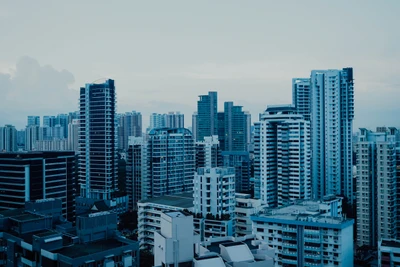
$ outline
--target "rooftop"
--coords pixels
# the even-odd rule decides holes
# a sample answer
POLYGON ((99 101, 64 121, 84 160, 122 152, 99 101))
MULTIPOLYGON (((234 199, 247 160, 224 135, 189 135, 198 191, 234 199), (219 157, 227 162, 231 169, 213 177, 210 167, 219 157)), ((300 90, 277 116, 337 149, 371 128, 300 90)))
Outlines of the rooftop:
POLYGON ((115 239, 108 239, 86 244, 76 244, 70 247, 66 247, 55 252, 70 258, 77 258, 85 256, 92 254, 101 252, 116 248, 126 246, 130 244, 123 243, 115 239))
POLYGON ((176 207, 185 208, 192 208, 193 206, 193 194, 194 193, 190 192, 188 193, 184 193, 176 195, 170 195, 142 200, 138 202, 140 203, 150 203, 163 205, 176 207))
POLYGON ((11 219, 22 222, 25 221, 36 220, 44 218, 45 216, 40 215, 31 213, 25 213, 23 214, 22 214, 14 216, 10 216, 10 220, 11 219))

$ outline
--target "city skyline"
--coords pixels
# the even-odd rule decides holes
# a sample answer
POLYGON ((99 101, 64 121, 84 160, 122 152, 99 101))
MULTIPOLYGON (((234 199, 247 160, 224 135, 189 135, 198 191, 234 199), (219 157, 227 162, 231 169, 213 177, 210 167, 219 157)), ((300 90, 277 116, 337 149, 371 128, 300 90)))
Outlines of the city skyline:
POLYGON ((374 128, 381 125, 398 126, 395 116, 390 115, 400 111, 395 101, 400 95, 398 78, 399 68, 398 37, 394 35, 399 3, 395 1, 380 3, 360 1, 327 3, 316 1, 309 5, 296 3, 269 3, 257 2, 253 5, 243 6, 234 1, 228 5, 222 3, 210 3, 197 4, 180 2, 179 10, 173 5, 160 2, 156 8, 147 3, 119 5, 97 4, 89 1, 78 6, 73 3, 46 6, 45 10, 28 2, 23 8, 14 3, 2 4, 0 16, 5 34, 0 37, 4 48, 7 52, 0 55, 0 87, 2 112, 0 116, 0 124, 13 124, 19 129, 24 127, 27 115, 53 115, 77 110, 78 102, 77 96, 80 85, 104 77, 115 79, 118 92, 118 112, 123 113, 135 110, 143 114, 143 127, 147 128, 151 112, 166 113, 170 111, 179 111, 186 115, 185 125, 191 125, 191 115, 195 111, 198 96, 211 91, 218 91, 220 112, 225 101, 232 101, 251 113, 255 121, 268 105, 291 103, 291 78, 308 76, 310 70, 319 69, 353 67, 355 78, 355 111, 354 132, 361 127, 374 128), (90 39, 110 35, 106 41, 93 44, 90 39), (97 16, 109 15, 112 19, 91 21, 97 16), (74 14, 74 21, 66 14, 74 14), (336 14, 344 15, 338 21, 336 14), (286 21, 278 25, 274 21, 286 21), (115 12, 107 13, 111 7, 115 12), (33 40, 27 44, 25 38, 33 40), (339 34, 331 34, 339 29, 339 34), (325 14, 324 9, 332 11, 325 14))

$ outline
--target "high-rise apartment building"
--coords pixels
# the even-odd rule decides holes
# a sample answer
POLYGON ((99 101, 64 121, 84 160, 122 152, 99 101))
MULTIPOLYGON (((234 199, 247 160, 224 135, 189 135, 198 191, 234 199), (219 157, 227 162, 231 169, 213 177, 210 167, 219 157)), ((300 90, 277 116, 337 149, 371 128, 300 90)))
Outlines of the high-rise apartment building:
POLYGON ((164 114, 152 113, 150 116, 150 122, 149 131, 153 129, 158 128, 166 127, 166 115, 164 114))
POLYGON ((248 120, 251 118, 249 113, 245 113, 242 109, 242 106, 236 106, 231 102, 225 102, 224 105, 224 138, 223 136, 224 143, 223 151, 247 151, 248 147, 249 136, 250 128, 248 120))
POLYGON ((36 141, 40 140, 40 129, 41 127, 37 125, 30 125, 32 126, 27 126, 25 132, 25 150, 27 151, 31 151, 35 150, 36 142, 36 141))
POLYGON ((196 142, 198 140, 197 137, 197 122, 198 116, 197 112, 194 112, 192 115, 192 127, 191 131, 192 131, 193 138, 196 142))
POLYGON ((73 221, 75 214, 75 176, 75 154, 71 152, 23 152, 21 153, 0 153, 0 188, 0 209, 14 209, 23 208, 27 201, 43 199, 56 198, 61 199, 63 215, 69 220, 73 221))
POLYGON ((397 190, 397 156, 400 155, 400 151, 396 144, 396 135, 399 132, 394 128, 390 128, 385 131, 375 132, 365 129, 360 129, 357 143, 355 144, 357 173, 356 178, 357 228, 357 245, 361 246, 365 245, 375 247, 378 245, 378 241, 382 239, 395 239, 397 236, 397 219, 399 215, 397 209, 398 201, 397 190))
POLYGON ((147 143, 145 142, 143 137, 130 137, 129 142, 129 148, 127 152, 126 175, 126 188, 129 199, 128 207, 132 210, 136 210, 138 201, 147 199, 150 195, 150 187, 151 189, 150 180, 148 174, 147 147, 147 143))
POLYGON ((303 115, 297 115, 295 109, 292 105, 282 105, 280 106, 268 106, 265 112, 260 115, 260 122, 255 123, 254 166, 255 190, 255 197, 261 199, 263 203, 267 204, 271 207, 286 205, 295 200, 300 199, 307 199, 311 198, 311 178, 310 123, 303 119, 303 115))
POLYGON ((27 126, 40 126, 40 116, 28 116, 27 119, 27 126))
POLYGON ((114 84, 114 80, 109 79, 101 83, 96 83, 88 84, 84 87, 80 88, 80 102, 79 157, 79 171, 80 195, 86 198, 110 200, 118 189, 117 185, 118 169, 117 161, 118 161, 117 147, 116 124, 115 113, 116 115, 116 93, 114 84))
POLYGON ((67 140, 68 150, 75 151, 75 153, 78 153, 79 151, 79 128, 80 124, 79 119, 73 119, 71 123, 68 124, 68 138, 67 140))
POLYGON ((130 136, 138 137, 142 136, 142 116, 140 112, 132 111, 133 112, 128 112, 124 114, 120 114, 119 116, 118 133, 118 148, 126 151, 128 148, 128 141, 130 136))
POLYGON ((165 114, 165 127, 170 128, 184 128, 184 114, 182 114, 179 112, 170 112, 167 114, 165 114))
POLYGON ((308 121, 310 121, 311 113, 311 92, 310 90, 311 82, 310 78, 293 78, 292 81, 292 91, 293 105, 295 105, 296 110, 298 114, 303 115, 304 119, 308 121))
POLYGON ((196 173, 194 179, 193 198, 194 210, 195 214, 199 213, 205 218, 209 214, 221 217, 228 214, 230 217, 234 217, 235 207, 235 172, 234 168, 213 168, 207 167, 205 168, 199 168, 196 173))
MULTIPOLYGON (((311 106, 312 152, 312 170, 313 192, 314 197, 319 198, 327 194, 344 195, 351 204, 353 201, 352 157, 352 129, 354 114, 354 93, 353 68, 345 68, 342 70, 314 70, 311 72, 310 93, 311 106)), ((295 105, 301 107, 300 103, 295 103, 295 105)))
POLYGON ((68 137, 68 133, 69 115, 67 114, 58 114, 56 118, 56 125, 54 126, 61 125, 58 127, 62 127, 62 132, 63 138, 67 138, 68 137))
POLYGON ((225 151, 225 113, 223 112, 218 112, 217 114, 218 126, 217 130, 218 136, 219 141, 221 150, 224 151, 225 151))
POLYGON ((249 152, 243 151, 222 151, 223 167, 235 167, 235 184, 236 192, 247 192, 251 191, 250 181, 251 177, 251 172, 252 162, 249 152))
POLYGON ((196 141, 202 141, 207 136, 218 135, 218 111, 217 107, 218 101, 217 96, 217 92, 209 92, 208 95, 200 95, 197 104, 197 110, 196 133, 196 141))
POLYGON ((206 137, 205 136, 204 141, 198 141, 195 143, 196 165, 196 171, 198 168, 205 167, 222 167, 223 164, 221 150, 219 144, 218 136, 209 136, 211 137, 206 137))
POLYGON ((147 151, 149 166, 149 176, 151 187, 151 197, 156 197, 171 194, 176 194, 184 192, 188 192, 193 190, 193 180, 195 168, 195 150, 194 141, 192 137, 192 133, 188 130, 184 128, 156 128, 150 131, 148 139, 148 153, 147 151))
POLYGON ((52 127, 56 125, 57 124, 56 121, 56 117, 54 116, 43 116, 43 126, 46 127, 52 127))
POLYGON ((26 130, 24 129, 20 130, 18 130, 17 133, 17 143, 18 151, 22 151, 25 150, 26 134, 26 130))
POLYGON ((17 151, 18 146, 17 145, 17 131, 15 127, 11 125, 5 125, 4 127, 0 127, 0 152, 10 152, 17 151))

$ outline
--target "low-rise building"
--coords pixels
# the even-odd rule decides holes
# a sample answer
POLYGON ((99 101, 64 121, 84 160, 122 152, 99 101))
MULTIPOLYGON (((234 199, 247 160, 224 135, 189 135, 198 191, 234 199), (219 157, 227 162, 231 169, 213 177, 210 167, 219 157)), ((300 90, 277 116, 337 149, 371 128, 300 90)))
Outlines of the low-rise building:
POLYGON ((108 212, 102 212, 76 217, 76 228, 62 217, 62 202, 58 199, 29 201, 25 208, 5 211, 0 212, 0 265, 9 267, 14 266, 35 266, 39 267, 58 266, 72 267, 91 266, 112 266, 139 267, 139 249, 138 242, 128 240, 117 233, 117 214, 108 212))
POLYGON ((400 241, 398 240, 393 240, 383 239, 378 242, 378 265, 379 267, 383 267, 400 266, 400 241))
POLYGON ((250 194, 237 193, 235 194, 236 202, 235 210, 236 226, 236 235, 239 236, 249 235, 252 234, 252 222, 250 218, 252 214, 253 215, 259 212, 266 205, 262 205, 261 199, 253 199, 250 194))
POLYGON ((257 215, 251 217, 253 224, 253 232, 259 238, 267 242, 267 244, 275 249, 274 266, 353 266, 353 228, 354 220, 341 217, 339 214, 338 204, 341 203, 341 198, 331 198, 323 202, 315 201, 300 201, 296 204, 273 209, 267 208, 257 215), (338 214, 334 217, 330 214, 338 214))

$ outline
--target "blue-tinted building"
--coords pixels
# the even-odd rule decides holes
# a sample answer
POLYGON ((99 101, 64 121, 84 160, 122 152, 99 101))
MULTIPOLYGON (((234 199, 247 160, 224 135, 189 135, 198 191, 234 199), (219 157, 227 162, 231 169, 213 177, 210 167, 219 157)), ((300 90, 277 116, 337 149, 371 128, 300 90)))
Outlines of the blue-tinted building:
POLYGON ((200 98, 197 103, 197 109, 196 126, 195 128, 197 132, 196 135, 197 141, 203 141, 205 137, 214 135, 218 135, 218 111, 217 107, 218 101, 217 96, 217 92, 209 92, 208 95, 199 95, 200 98))

